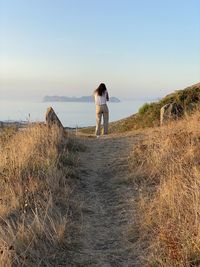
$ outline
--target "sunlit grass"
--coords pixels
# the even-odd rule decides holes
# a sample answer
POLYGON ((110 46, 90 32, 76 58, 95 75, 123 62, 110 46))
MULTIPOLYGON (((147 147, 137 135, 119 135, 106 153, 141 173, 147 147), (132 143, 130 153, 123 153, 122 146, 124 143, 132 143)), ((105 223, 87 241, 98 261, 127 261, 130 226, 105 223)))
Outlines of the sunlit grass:
POLYGON ((133 172, 133 180, 140 189, 140 199, 138 209, 140 220, 140 230, 141 238, 139 244, 145 244, 146 248, 142 256, 145 260, 147 266, 163 266, 167 267, 180 266, 199 266, 200 252, 200 159, 200 113, 198 112, 193 116, 161 128, 156 128, 148 132, 146 140, 134 147, 131 163, 131 168, 133 172))
POLYGON ((44 126, 38 126, 30 127, 22 131, 17 132, 11 129, 1 130, 0 139, 1 146, 0 149, 0 215, 0 260, 1 266, 56 266, 64 262, 63 255, 67 253, 64 249, 71 244, 71 220, 69 214, 70 207, 69 202, 72 189, 70 185, 70 180, 74 172, 74 167, 77 161, 73 151, 78 149, 76 142, 66 136, 57 128, 48 129, 44 126))

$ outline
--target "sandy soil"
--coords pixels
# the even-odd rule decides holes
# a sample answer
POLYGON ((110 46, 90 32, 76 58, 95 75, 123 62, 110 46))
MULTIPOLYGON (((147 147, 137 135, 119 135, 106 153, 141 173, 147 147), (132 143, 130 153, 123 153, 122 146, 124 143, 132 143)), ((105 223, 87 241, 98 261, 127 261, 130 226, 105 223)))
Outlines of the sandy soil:
POLYGON ((74 253, 72 266, 93 266, 110 267, 141 266, 139 262, 138 252, 134 245, 138 238, 137 230, 133 233, 129 233, 129 228, 133 229, 133 225, 137 223, 134 217, 135 202, 137 193, 132 184, 126 181, 130 175, 128 167, 128 157, 132 149, 134 144, 139 139, 137 134, 116 136, 112 135, 104 136, 98 139, 87 136, 81 136, 77 137, 86 145, 86 151, 80 153, 80 163, 78 173, 78 186, 75 193, 82 203, 81 210, 82 217, 81 220, 80 243, 77 247, 74 253))

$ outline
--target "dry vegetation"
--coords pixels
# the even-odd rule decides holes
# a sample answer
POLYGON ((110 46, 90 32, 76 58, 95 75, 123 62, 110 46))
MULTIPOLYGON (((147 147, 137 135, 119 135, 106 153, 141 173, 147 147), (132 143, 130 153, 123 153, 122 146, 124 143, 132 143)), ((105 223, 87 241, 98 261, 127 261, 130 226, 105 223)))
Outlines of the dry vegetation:
MULTIPOLYGON (((6 267, 17 266, 75 266, 73 258, 75 250, 81 263, 84 252, 86 258, 95 254, 90 254, 87 245, 85 251, 81 254, 81 236, 78 228, 83 223, 77 210, 80 200, 77 195, 85 192, 84 200, 89 195, 88 199, 94 202, 91 196, 92 189, 105 193, 106 183, 102 183, 104 187, 94 184, 94 174, 99 163, 106 164, 97 157, 92 169, 90 160, 99 155, 104 159, 105 147, 92 145, 91 150, 94 154, 89 153, 86 161, 85 180, 80 182, 79 188, 82 192, 74 190, 75 181, 74 176, 74 168, 77 164, 77 156, 73 153, 81 148, 74 139, 64 135, 58 128, 47 129, 44 125, 36 125, 20 131, 13 128, 6 128, 0 131, 0 266, 6 267)), ((131 175, 127 170, 128 183, 131 178, 135 184, 133 196, 135 204, 138 200, 138 208, 134 207, 134 225, 132 229, 132 238, 135 250, 142 251, 141 260, 141 266, 156 267, 181 267, 200 266, 200 111, 196 111, 200 97, 200 85, 198 84, 185 90, 171 94, 159 102, 145 105, 140 109, 139 113, 128 118, 110 124, 110 132, 117 133, 135 129, 158 125, 160 108, 167 101, 175 101, 184 107, 185 115, 183 119, 159 128, 153 128, 139 134, 141 139, 143 134, 147 137, 134 146, 133 154, 130 158, 131 175), (189 116, 192 112, 196 112, 189 116)), ((112 151, 107 144, 108 154, 113 156, 115 152, 119 153, 120 144, 116 144, 112 151)), ((93 216, 89 213, 90 229, 94 228, 95 209, 93 216)), ((107 231, 109 227, 113 230, 112 225, 106 225, 104 220, 103 227, 98 229, 107 231)), ((124 138, 121 147, 125 151, 125 145, 131 146, 130 139, 126 145, 124 138)), ((94 132, 94 127, 82 129, 87 133, 94 132)), ((106 250, 101 250, 97 256, 102 258, 106 250)), ((97 237, 86 231, 92 241, 97 237)), ((99 169, 96 180, 103 171, 99 169)), ((108 143, 112 146, 112 135, 108 143)), ((100 228, 102 216, 97 224, 100 228)), ((87 209, 91 211, 90 201, 87 209)), ((109 241, 106 234, 105 243, 109 241)), ((105 180, 110 177, 109 171, 105 180)), ((102 243, 102 235, 98 238, 102 243)), ((112 196, 108 190, 108 197, 112 196)), ((107 201, 104 209, 107 210, 107 201)), ((118 236, 117 230, 114 235, 118 236)))
POLYGON ((193 115, 193 116, 167 126, 160 128, 156 128, 150 131, 145 141, 138 144, 134 149, 131 163, 131 167, 134 172, 134 181, 140 189, 139 214, 140 212, 140 230, 141 238, 139 242, 143 247, 144 243, 146 248, 142 257, 147 266, 158 266, 169 267, 178 266, 182 267, 187 266, 200 266, 200 111, 193 115))
POLYGON ((35 126, 16 133, 14 129, 6 129, 0 132, 0 266, 67 266, 68 254, 68 248, 73 246, 71 236, 73 225, 71 218, 72 208, 70 208, 70 202, 72 190, 72 178, 76 161, 74 152, 78 147, 75 142, 62 134, 56 127, 49 130, 43 126, 35 126))

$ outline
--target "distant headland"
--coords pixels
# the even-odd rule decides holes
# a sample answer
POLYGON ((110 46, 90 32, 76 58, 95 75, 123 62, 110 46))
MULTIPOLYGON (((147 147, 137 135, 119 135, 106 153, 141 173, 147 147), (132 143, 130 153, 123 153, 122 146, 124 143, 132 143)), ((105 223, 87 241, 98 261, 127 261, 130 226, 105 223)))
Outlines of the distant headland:
MULTIPOLYGON (((87 96, 75 97, 59 96, 46 96, 43 98, 43 102, 87 102, 85 103, 90 102, 94 102, 94 100, 93 96, 87 96)), ((115 97, 110 97, 110 102, 117 103, 121 102, 120 99, 119 99, 115 97)))

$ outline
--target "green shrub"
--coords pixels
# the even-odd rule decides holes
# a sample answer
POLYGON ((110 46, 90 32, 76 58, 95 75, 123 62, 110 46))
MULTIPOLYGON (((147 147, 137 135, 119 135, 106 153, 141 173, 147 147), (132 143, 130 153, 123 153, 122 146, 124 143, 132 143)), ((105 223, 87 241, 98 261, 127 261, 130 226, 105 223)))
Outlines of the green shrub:
POLYGON ((145 103, 141 108, 140 106, 138 113, 139 111, 140 116, 141 115, 145 114, 148 110, 150 106, 150 104, 149 103, 145 103))

